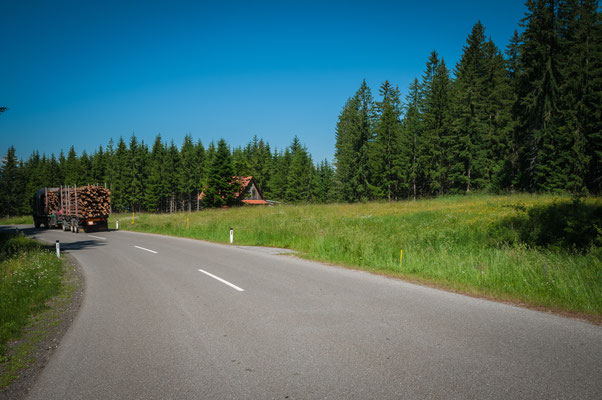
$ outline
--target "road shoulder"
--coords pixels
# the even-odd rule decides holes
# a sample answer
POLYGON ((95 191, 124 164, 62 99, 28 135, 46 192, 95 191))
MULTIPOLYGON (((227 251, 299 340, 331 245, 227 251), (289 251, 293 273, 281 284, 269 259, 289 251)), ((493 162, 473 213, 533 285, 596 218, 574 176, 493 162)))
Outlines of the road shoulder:
POLYGON ((13 400, 24 399, 35 382, 49 361, 64 335, 69 329, 79 310, 82 303, 85 283, 81 267, 72 255, 63 253, 67 260, 67 265, 63 279, 63 286, 60 294, 48 301, 46 310, 32 317, 30 322, 25 328, 21 338, 9 344, 10 361, 0 361, 0 384, 7 378, 13 381, 6 387, 0 389, 0 400, 9 399, 13 400))

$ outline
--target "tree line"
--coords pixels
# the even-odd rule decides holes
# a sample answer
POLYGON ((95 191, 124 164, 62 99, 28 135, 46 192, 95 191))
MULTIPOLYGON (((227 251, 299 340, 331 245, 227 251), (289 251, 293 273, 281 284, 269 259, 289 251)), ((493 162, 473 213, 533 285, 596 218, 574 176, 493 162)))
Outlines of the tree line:
POLYGON ((479 22, 475 24, 464 45, 462 55, 452 72, 435 50, 430 54, 422 77, 413 81, 403 103, 398 89, 386 81, 379 88, 380 101, 375 101, 365 81, 346 103, 339 117, 336 132, 336 172, 342 199, 348 201, 379 199, 391 200, 477 191, 559 191, 600 194, 602 186, 602 34, 597 1, 540 1, 527 1, 528 13, 522 21, 523 33, 515 32, 503 54, 491 39, 487 39, 484 26, 479 22))
POLYGON ((325 161, 315 165, 307 149, 296 136, 284 150, 271 150, 269 143, 255 137, 245 146, 236 147, 232 150, 224 139, 210 143, 206 149, 200 140, 194 142, 191 135, 187 135, 179 148, 173 141, 166 144, 158 134, 151 147, 132 134, 128 142, 122 137, 116 143, 111 139, 105 147, 100 146, 91 156, 84 150, 79 157, 72 145, 66 157, 62 151, 58 157, 41 155, 36 151, 25 161, 17 160, 14 147, 9 148, 1 169, 0 182, 2 189, 2 209, 4 215, 28 214, 30 210, 30 200, 37 189, 44 187, 52 187, 95 184, 106 186, 111 190, 112 212, 133 211, 168 212, 199 210, 205 207, 216 207, 236 204, 238 198, 234 195, 241 190, 232 177, 252 175, 266 198, 278 201, 293 202, 324 202, 334 200, 333 180, 334 170, 331 164, 325 161))
POLYGON ((174 142, 165 143, 159 134, 152 145, 140 142, 133 133, 128 142, 121 138, 115 144, 112 140, 89 155, 84 151, 78 156, 72 146, 67 155, 41 155, 36 151, 26 161, 16 160, 14 147, 9 149, 0 169, 1 205, 3 215, 29 214, 29 200, 37 188, 98 183, 111 188, 113 211, 171 212, 234 204, 237 188, 231 177, 252 175, 268 199, 287 202, 312 202, 393 200, 478 191, 516 191, 539 192, 557 191, 600 194, 602 187, 602 29, 597 0, 528 0, 528 12, 521 23, 522 33, 515 32, 503 53, 486 35, 484 26, 478 21, 467 37, 461 57, 452 71, 435 50, 428 57, 423 75, 412 82, 404 100, 398 88, 386 81, 380 86, 376 100, 365 81, 344 106, 337 120, 334 165, 325 160, 317 164, 297 137, 284 150, 271 149, 269 143, 255 137, 246 145, 231 149, 223 139, 206 147, 188 134, 179 148, 174 142))

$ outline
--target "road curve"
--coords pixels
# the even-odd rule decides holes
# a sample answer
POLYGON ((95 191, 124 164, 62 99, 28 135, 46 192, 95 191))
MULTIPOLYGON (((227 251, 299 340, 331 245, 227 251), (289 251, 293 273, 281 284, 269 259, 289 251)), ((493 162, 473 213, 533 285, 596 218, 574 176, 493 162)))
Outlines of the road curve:
POLYGON ((83 267, 86 283, 84 299, 80 312, 51 360, 29 393, 29 399, 410 399, 418 398, 465 399, 553 398, 602 399, 602 328, 578 321, 406 283, 402 281, 245 248, 184 239, 119 231, 86 234, 28 229, 27 233, 49 242, 60 240, 62 249, 70 252, 83 267))

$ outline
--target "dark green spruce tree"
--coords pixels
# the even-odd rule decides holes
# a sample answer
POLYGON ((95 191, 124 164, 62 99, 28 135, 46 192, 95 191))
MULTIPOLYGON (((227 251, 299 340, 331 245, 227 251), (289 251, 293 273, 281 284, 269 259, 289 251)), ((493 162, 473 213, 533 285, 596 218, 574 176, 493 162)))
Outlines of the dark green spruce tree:
POLYGON ((90 184, 94 184, 96 182, 92 182, 91 176, 92 168, 92 162, 85 149, 79 159, 79 167, 80 173, 78 179, 78 185, 81 186, 90 184))
POLYGON ((324 160, 318 164, 313 175, 313 179, 312 188, 313 192, 312 197, 315 202, 323 204, 332 202, 336 200, 335 173, 334 169, 330 163, 326 160, 324 160))
POLYGON ((376 103, 377 111, 377 116, 375 130, 375 137, 370 149, 371 159, 371 169, 372 181, 370 186, 374 198, 379 199, 396 200, 402 188, 401 176, 407 165, 402 161, 401 134, 401 105, 398 88, 393 86, 386 80, 381 86, 379 92, 383 100, 376 103))
POLYGON ((130 205, 129 196, 131 180, 130 155, 123 137, 120 137, 117 147, 115 151, 114 160, 113 179, 112 186, 111 199, 113 210, 119 212, 126 211, 130 211, 130 205))
POLYGON ((0 168, 0 204, 2 215, 9 217, 19 215, 21 212, 22 205, 25 201, 25 183, 23 178, 22 169, 18 160, 15 154, 15 147, 10 146, 0 168))
POLYGON ((456 68, 456 79, 453 85, 453 95, 454 99, 453 116, 454 139, 451 153, 454 161, 450 176, 455 191, 468 193, 473 190, 481 190, 491 187, 494 175, 503 169, 509 145, 508 140, 512 126, 511 106, 513 98, 504 60, 499 50, 491 40, 485 41, 485 27, 478 21, 467 39, 461 59, 456 68))
POLYGON ((71 146, 67 157, 64 162, 63 170, 64 172, 65 180, 64 184, 68 186, 72 186, 80 184, 80 179, 81 175, 80 168, 80 163, 73 145, 71 146))
POLYGON ((211 166, 208 172, 208 177, 207 186, 204 191, 203 203, 207 207, 217 207, 234 205, 238 203, 237 195, 240 190, 240 186, 234 182, 234 172, 232 163, 230 150, 225 140, 221 138, 218 142, 216 150, 211 162, 211 166))
POLYGON ((129 163, 128 167, 129 171, 128 176, 129 180, 127 199, 131 211, 140 211, 143 203, 145 170, 144 162, 145 160, 145 147, 144 143, 138 143, 138 140, 134 133, 132 134, 128 151, 129 155, 128 159, 129 163))
POLYGON ((556 30, 556 0, 527 0, 528 13, 522 22, 524 29, 520 50, 521 80, 519 87, 520 110, 519 121, 519 138, 521 150, 520 160, 521 180, 521 188, 530 191, 548 191, 562 189, 565 183, 563 167, 563 158, 559 156, 557 148, 562 144, 558 142, 556 119, 559 109, 559 42, 556 30))
POLYGON ((562 185, 565 190, 580 193, 590 190, 596 193, 600 193, 600 187, 595 185, 595 175, 601 180, 600 157, 602 153, 601 120, 601 103, 602 97, 600 88, 602 84, 601 63, 600 59, 602 43, 600 14, 597 1, 566 0, 558 2, 557 21, 559 52, 558 61, 559 83, 559 111, 556 116, 558 129, 557 133, 558 157, 562 157, 562 165, 565 173, 562 185))
MULTIPOLYGON (((186 135, 180 152, 181 154, 181 165, 179 177, 179 191, 183 197, 184 209, 188 211, 192 211, 193 204, 193 200, 198 188, 198 183, 200 179, 197 166, 199 161, 197 156, 197 152, 193 143, 192 136, 190 135, 186 135)), ((194 203, 196 206, 196 201, 194 203)))
POLYGON ((338 183, 340 199, 347 202, 366 201, 371 197, 370 184, 370 146, 374 138, 374 127, 375 123, 374 108, 374 101, 370 89, 364 80, 358 90, 352 98, 348 100, 340 114, 337 124, 336 133, 335 163, 336 169, 336 178, 338 183))
POLYGON ((450 83, 449 72, 443 59, 439 59, 437 52, 433 51, 430 55, 427 62, 421 85, 420 107, 422 119, 421 136, 418 163, 420 167, 417 180, 420 182, 419 191, 422 196, 431 196, 446 193, 449 185, 448 180, 448 171, 451 130, 450 125, 450 83))
POLYGON ((416 77, 409 87, 409 91, 406 97, 406 101, 404 117, 402 123, 403 126, 401 136, 402 140, 401 144, 403 153, 407 164, 407 169, 403 170, 404 174, 402 178, 407 188, 403 196, 416 199, 418 194, 418 180, 420 167, 419 162, 419 151, 421 147, 421 139, 422 123, 420 111, 420 84, 416 77))
POLYGON ((148 165, 148 174, 147 183, 144 195, 144 202, 146 210, 153 212, 158 212, 162 211, 161 204, 162 206, 162 172, 163 174, 162 164, 165 157, 165 151, 161 136, 158 134, 155 139, 150 153, 148 165))
POLYGON ((290 165, 288 169, 286 189, 284 196, 285 200, 289 202, 308 202, 312 200, 312 178, 314 168, 311 157, 307 151, 306 147, 301 144, 299 139, 295 136, 290 146, 290 152, 291 156, 290 165))

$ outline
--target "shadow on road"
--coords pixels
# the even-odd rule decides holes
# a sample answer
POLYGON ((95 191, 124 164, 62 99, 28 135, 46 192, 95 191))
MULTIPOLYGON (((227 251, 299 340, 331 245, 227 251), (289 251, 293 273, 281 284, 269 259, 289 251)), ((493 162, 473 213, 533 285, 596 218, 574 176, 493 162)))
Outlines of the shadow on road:
POLYGON ((97 247, 104 246, 107 244, 106 243, 96 240, 83 240, 85 241, 81 241, 66 243, 62 243, 61 241, 61 248, 63 251, 76 250, 81 250, 88 247, 97 247))

